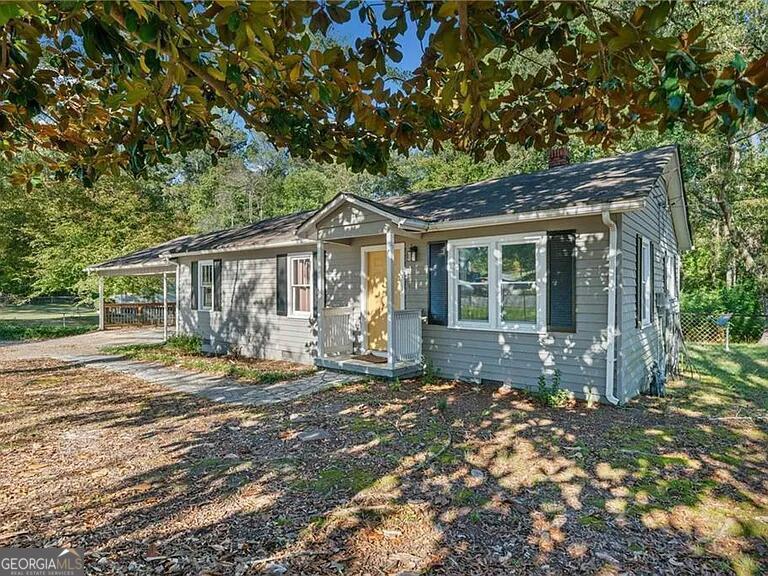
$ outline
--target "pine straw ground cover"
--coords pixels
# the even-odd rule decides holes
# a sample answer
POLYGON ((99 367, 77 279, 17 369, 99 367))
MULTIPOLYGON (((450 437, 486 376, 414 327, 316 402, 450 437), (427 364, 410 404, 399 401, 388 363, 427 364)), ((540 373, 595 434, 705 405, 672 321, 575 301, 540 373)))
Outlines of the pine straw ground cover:
POLYGON ((42 361, 0 365, 0 546, 76 546, 86 549, 89 574, 256 574, 262 572, 296 574, 759 574, 768 570, 768 466, 765 392, 768 386, 768 359, 757 347, 737 347, 728 357, 706 350, 697 351, 701 381, 675 384, 668 399, 643 399, 624 409, 578 405, 563 409, 544 408, 519 392, 500 396, 489 388, 451 382, 358 383, 279 406, 249 410, 178 394, 129 377, 42 361), (300 441, 299 432, 316 429, 326 432, 325 440, 300 441))

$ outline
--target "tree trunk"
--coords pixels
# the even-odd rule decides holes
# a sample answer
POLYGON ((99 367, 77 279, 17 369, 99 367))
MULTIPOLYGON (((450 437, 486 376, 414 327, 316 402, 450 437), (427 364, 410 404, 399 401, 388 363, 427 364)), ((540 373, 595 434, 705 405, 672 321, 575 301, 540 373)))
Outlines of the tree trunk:
POLYGON ((762 309, 763 315, 763 321, 764 325, 763 329, 763 333, 758 343, 765 346, 768 346, 768 294, 764 293, 761 296, 762 309))
POLYGON ((722 184, 717 191, 716 203, 722 216, 722 222, 727 240, 743 262, 744 270, 755 277, 762 292, 761 296, 762 310, 764 317, 764 329, 759 344, 768 345, 768 296, 763 287, 767 286, 765 265, 759 264, 750 251, 747 239, 733 219, 731 203, 728 195, 734 180, 733 175, 738 164, 739 158, 738 152, 730 141, 728 162, 723 172, 722 184))

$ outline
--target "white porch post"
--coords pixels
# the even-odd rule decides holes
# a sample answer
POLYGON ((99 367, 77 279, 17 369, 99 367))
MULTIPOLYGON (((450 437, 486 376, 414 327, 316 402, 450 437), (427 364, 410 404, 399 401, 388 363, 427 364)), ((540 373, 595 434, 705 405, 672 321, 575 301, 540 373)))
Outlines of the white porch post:
POLYGON ((167 308, 168 304, 168 287, 167 272, 163 272, 163 337, 164 341, 168 340, 168 312, 167 308))
POLYGON ((395 236, 392 227, 387 227, 386 232, 386 275, 387 279, 386 288, 387 331, 387 364, 389 369, 394 369, 395 365, 394 340, 394 300, 395 280, 394 276, 395 268, 395 236))
POLYGON ((325 253, 323 240, 317 240, 317 263, 318 269, 316 274, 317 280, 317 299, 316 303, 317 309, 317 351, 318 357, 324 357, 325 353, 324 345, 325 295, 325 253))
POLYGON ((99 330, 105 330, 105 316, 104 293, 104 277, 99 275, 99 330))

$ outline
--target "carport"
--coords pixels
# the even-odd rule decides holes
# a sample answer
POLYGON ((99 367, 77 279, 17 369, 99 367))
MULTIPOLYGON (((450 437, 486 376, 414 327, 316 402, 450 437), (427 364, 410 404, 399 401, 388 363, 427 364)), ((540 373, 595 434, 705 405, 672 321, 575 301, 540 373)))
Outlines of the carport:
POLYGON ((169 276, 173 277, 174 288, 178 286, 178 268, 176 263, 163 256, 187 238, 183 237, 162 244, 89 266, 85 269, 87 273, 97 275, 99 279, 99 330, 104 330, 109 326, 141 325, 162 323, 164 339, 168 338, 169 327, 172 323, 178 333, 178 312, 176 303, 171 311, 173 319, 169 320, 169 305, 168 300, 169 276), (104 293, 104 278, 118 276, 163 276, 163 297, 162 304, 144 303, 106 304, 104 293))

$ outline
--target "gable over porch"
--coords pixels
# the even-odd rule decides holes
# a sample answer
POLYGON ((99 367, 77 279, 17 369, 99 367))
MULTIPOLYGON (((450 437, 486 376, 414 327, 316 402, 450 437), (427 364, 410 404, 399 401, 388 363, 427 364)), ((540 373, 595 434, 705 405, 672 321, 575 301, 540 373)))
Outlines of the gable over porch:
POLYGON ((416 256, 414 243, 426 228, 426 223, 392 211, 382 209, 380 205, 352 195, 340 195, 304 223, 297 232, 300 237, 317 243, 317 284, 317 327, 318 333, 316 362, 319 366, 386 377, 403 377, 418 374, 422 369, 421 333, 423 308, 409 305, 406 286, 409 275, 409 265, 416 256))

